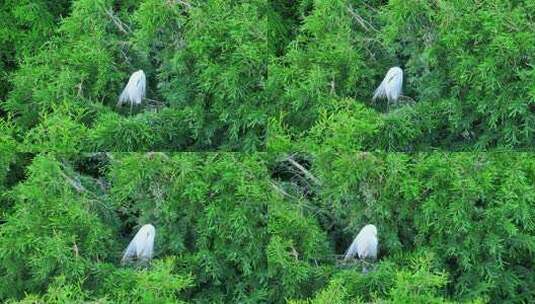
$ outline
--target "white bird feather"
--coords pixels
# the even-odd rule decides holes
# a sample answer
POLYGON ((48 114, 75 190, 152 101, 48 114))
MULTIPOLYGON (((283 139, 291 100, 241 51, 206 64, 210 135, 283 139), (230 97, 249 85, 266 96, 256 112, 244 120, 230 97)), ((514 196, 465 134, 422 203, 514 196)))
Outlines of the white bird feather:
POLYGON ((146 88, 146 78, 145 74, 142 70, 138 70, 132 74, 127 84, 123 90, 120 96, 118 101, 117 106, 121 106, 121 105, 126 103, 132 106, 141 104, 142 100, 145 96, 146 88))
POLYGON ((384 98, 388 99, 388 102, 396 102, 402 94, 403 74, 403 70, 398 67, 392 67, 387 73, 380 85, 375 91, 374 95, 372 99, 374 101, 379 98, 384 98))
POLYGON ((153 251, 154 248, 155 230, 154 226, 150 224, 145 224, 147 225, 142 226, 129 244, 125 251, 121 261, 123 264, 132 260, 136 259, 142 262, 146 262, 152 259, 153 251))
POLYGON ((378 239, 377 236, 377 229, 373 224, 368 224, 361 229, 346 252, 344 259, 346 261, 358 255, 359 259, 370 259, 375 260, 377 256, 378 239))

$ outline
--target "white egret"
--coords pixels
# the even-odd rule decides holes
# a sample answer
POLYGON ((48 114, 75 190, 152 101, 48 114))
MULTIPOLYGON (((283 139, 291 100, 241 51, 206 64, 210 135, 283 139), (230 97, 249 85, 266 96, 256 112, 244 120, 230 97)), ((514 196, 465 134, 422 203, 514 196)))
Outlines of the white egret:
MULTIPOLYGON (((377 234, 377 227, 371 224, 368 224, 361 229, 346 252, 344 259, 346 261, 351 259, 358 255, 358 258, 362 260, 375 260, 377 256, 378 241, 377 234)), ((363 271, 367 273, 367 269, 368 268, 364 267, 363 271)))
POLYGON ((126 86, 122 92, 120 96, 118 101, 117 106, 120 106, 125 103, 130 104, 130 106, 137 105, 141 104, 142 100, 145 96, 146 88, 146 78, 145 74, 142 70, 138 70, 132 74, 126 86))
POLYGON ((148 262, 152 258, 153 252, 154 243, 155 235, 155 230, 154 226, 150 224, 145 224, 147 225, 142 226, 129 244, 125 251, 121 261, 123 264, 131 261, 135 259, 141 262, 148 262))
POLYGON ((374 95, 372 99, 374 101, 379 98, 387 98, 389 103, 392 102, 397 102, 400 97, 402 93, 403 74, 403 70, 398 67, 390 68, 380 85, 375 91, 374 95))

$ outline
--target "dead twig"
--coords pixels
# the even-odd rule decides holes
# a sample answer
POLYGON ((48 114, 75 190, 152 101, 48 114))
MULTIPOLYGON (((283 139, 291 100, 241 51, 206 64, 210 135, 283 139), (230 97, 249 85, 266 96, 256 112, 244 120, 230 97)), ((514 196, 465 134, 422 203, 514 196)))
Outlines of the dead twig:
POLYGON ((114 15, 112 10, 110 9, 106 9, 105 11, 107 15, 111 18, 112 22, 116 25, 119 30, 125 34, 128 35, 132 32, 128 25, 122 22, 118 17, 114 15))
POLYGON ((291 157, 288 157, 287 159, 290 164, 291 164, 304 174, 305 176, 316 184, 319 185, 321 185, 321 183, 319 179, 318 179, 311 173, 301 165, 297 162, 291 157))
POLYGON ((80 193, 83 192, 87 192, 86 188, 83 186, 79 180, 76 180, 72 178, 67 175, 62 171, 61 172, 62 175, 72 187, 75 188, 76 191, 80 193))
POLYGON ((163 107, 167 104, 166 103, 161 101, 152 99, 145 97, 142 99, 149 101, 148 105, 154 105, 156 107, 163 107))
POLYGON ((294 257, 297 262, 299 258, 299 255, 296 249, 292 246, 292 248, 291 246, 292 252, 289 254, 294 257))
POLYGON ((79 251, 78 247, 76 243, 76 241, 74 241, 73 244, 73 250, 76 257, 80 256, 79 255, 79 251))
POLYGON ((346 9, 348 9, 348 11, 352 16, 361 26, 363 28, 367 31, 374 30, 372 31, 379 32, 374 26, 363 18, 350 6, 346 9))
POLYGON ((286 196, 293 199, 297 199, 297 198, 289 194, 284 190, 278 186, 272 181, 270 181, 272 187, 284 196, 286 196))
POLYGON ((98 204, 104 208, 110 210, 112 209, 104 203, 99 196, 91 191, 87 190, 81 183, 79 179, 76 179, 72 178, 66 174, 62 171, 60 173, 73 188, 79 193, 85 193, 91 196, 92 198, 93 199, 87 198, 87 199, 98 204))
POLYGON ((146 155, 149 159, 152 159, 156 157, 156 156, 160 156, 164 159, 167 160, 169 160, 169 157, 163 152, 158 152, 150 151, 152 152, 147 152, 146 155))
POLYGON ((361 3, 364 5, 369 9, 377 13, 379 10, 368 4, 364 2, 361 3))
POLYGON ((417 101, 412 98, 408 96, 402 95, 400 97, 400 101, 402 100, 406 100, 411 103, 413 104, 417 103, 415 102, 417 101))
POLYGON ((190 3, 183 0, 175 0, 175 3, 180 4, 181 4, 189 9, 191 9, 192 5, 190 3))
POLYGON ((331 83, 330 81, 330 86, 331 88, 330 93, 331 95, 335 95, 336 89, 335 77, 334 74, 331 83))

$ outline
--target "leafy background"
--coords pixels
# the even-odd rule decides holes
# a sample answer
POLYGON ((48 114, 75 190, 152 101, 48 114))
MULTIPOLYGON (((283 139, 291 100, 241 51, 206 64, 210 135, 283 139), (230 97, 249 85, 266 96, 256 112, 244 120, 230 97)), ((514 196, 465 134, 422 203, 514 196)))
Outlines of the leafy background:
POLYGON ((9 127, 14 140, 21 143, 26 151, 52 150, 69 152, 106 151, 265 151, 272 137, 284 136, 296 142, 317 136, 329 141, 327 134, 318 134, 318 129, 333 129, 363 139, 350 147, 355 150, 409 151, 436 150, 459 151, 501 148, 531 150, 534 141, 535 119, 535 79, 534 64, 535 44, 535 4, 531 1, 495 0, 423 1, 419 0, 363 1, 346 0, 244 1, 214 0, 154 0, 132 1, 93 0, 39 1, 5 1, 1 7, 0 121, 9 127), (116 100, 129 75, 141 68, 148 74, 148 100, 133 112, 115 107, 116 100), (385 102, 371 103, 371 95, 389 68, 398 65, 405 71, 404 97, 399 104, 387 107, 385 102))
POLYGON ((23 1, 4 0, 0 7, 0 301, 8 303, 454 303, 530 303, 535 300, 534 258, 535 244, 535 156, 510 150, 532 150, 534 134, 535 70, 535 4, 531 1, 495 0, 422 1, 418 0, 363 1, 347 0, 243 1, 217 0, 123 0, 23 1), (381 253, 373 271, 363 276, 360 263, 342 264, 339 259, 359 229, 368 222, 378 225, 381 253), (155 258, 149 268, 120 266, 121 253, 140 226, 151 222, 157 229, 155 258), (398 106, 371 102, 371 95, 389 67, 399 65, 405 71, 404 98, 398 106), (148 74, 148 101, 133 111, 115 108, 117 97, 132 71, 142 69, 148 74))
POLYGON ((535 157, 529 153, 338 153, 315 151, 307 153, 124 153, 40 154, 3 152, 1 172, 0 277, 0 300, 10 303, 86 303, 173 303, 181 301, 191 303, 440 303, 451 302, 474 303, 530 303, 535 297, 533 254, 535 247, 535 157), (360 228, 367 223, 374 223, 378 228, 380 243, 379 258, 372 272, 362 275, 360 262, 342 264, 341 257, 360 228), (155 258, 148 268, 120 265, 121 253, 140 226, 151 222, 156 228, 155 258))
POLYGON ((3 18, 0 28, 9 33, 0 45, 2 52, 2 88, 0 97, 3 123, 9 124, 16 140, 23 143, 25 151, 139 151, 162 150, 185 151, 228 150, 253 151, 261 148, 265 137, 267 117, 263 87, 267 66, 265 5, 262 1, 178 1, 158 0, 136 1, 86 0, 61 2, 43 1, 9 1, 1 7, 3 18), (144 106, 132 112, 115 107, 117 96, 131 73, 142 68, 148 76, 148 99, 144 106), (35 16, 21 15, 29 7, 35 12, 35 16))
POLYGON ((306 139, 318 129, 333 129, 334 133, 349 133, 369 141, 353 144, 352 149, 398 151, 418 151, 434 149, 453 150, 476 150, 497 148, 532 149, 533 139, 535 90, 534 50, 535 40, 534 23, 535 7, 531 1, 421 1, 417 0, 367 1, 296 1, 273 5, 275 17, 270 19, 275 36, 289 37, 273 41, 273 47, 277 52, 268 69, 268 95, 279 103, 284 112, 274 118, 273 134, 306 139), (409 96, 398 106, 387 109, 385 103, 374 104, 370 101, 374 90, 392 65, 404 68, 404 95, 409 96))

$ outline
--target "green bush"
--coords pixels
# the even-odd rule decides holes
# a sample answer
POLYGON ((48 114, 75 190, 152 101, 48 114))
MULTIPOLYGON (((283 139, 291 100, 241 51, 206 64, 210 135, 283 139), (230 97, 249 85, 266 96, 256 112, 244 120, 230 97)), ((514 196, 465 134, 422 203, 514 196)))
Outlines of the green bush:
POLYGON ((19 301, 10 301, 7 303, 59 303, 145 303, 187 303, 181 299, 180 293, 192 285, 192 278, 187 275, 179 275, 172 273, 174 261, 173 257, 168 259, 160 261, 156 261, 150 270, 137 271, 129 269, 124 270, 116 269, 106 272, 110 267, 102 265, 105 275, 98 278, 103 281, 101 290, 97 291, 98 296, 92 296, 79 285, 68 283, 64 276, 60 276, 54 279, 54 281, 48 288, 46 294, 42 296, 32 295, 28 295, 19 301))
MULTIPOLYGON (((88 129, 83 149, 118 151, 159 150, 201 151, 214 150, 239 151, 260 151, 271 141, 270 123, 278 118, 291 138, 304 138, 313 130, 326 127, 325 112, 330 115, 350 100, 370 115, 362 120, 379 120, 379 133, 367 139, 363 149, 392 151, 451 150, 481 150, 497 148, 532 149, 535 125, 533 54, 535 50, 534 20, 535 6, 529 1, 498 0, 472 1, 403 1, 305 0, 285 2, 211 0, 207 1, 129 0, 76 0, 66 1, 7 2, 0 11, 2 19, 0 105, 0 115, 12 119, 22 133, 18 141, 29 141, 29 150, 41 146, 64 151, 61 140, 35 144, 33 136, 46 128, 59 129, 63 126, 50 126, 49 115, 70 113, 72 129, 88 129), (148 76, 147 99, 132 111, 115 107, 118 95, 132 72, 142 68, 148 76), (372 93, 392 65, 404 69, 404 95, 398 105, 389 105, 383 101, 371 102, 372 93), (139 139, 150 124, 169 119, 169 111, 177 114, 170 128, 180 130, 180 138, 165 136, 153 141, 139 139), (134 131, 121 133, 127 144, 97 143, 91 133, 113 133, 115 125, 124 123, 134 131)), ((333 127, 344 133, 358 133, 350 117, 340 117, 333 127)))
POLYGON ((533 153, 500 153, 501 149, 533 149, 535 126, 535 3, 526 0, 434 1, 406 0, 299 0, 295 1, 165 0, 5 1, 0 6, 0 302, 19 303, 510 303, 535 303, 534 253, 535 249, 535 160, 533 153), (343 254, 361 227, 371 222, 379 228, 379 257, 366 275, 360 261, 342 261, 343 254), (120 265, 122 253, 138 229, 149 222, 157 228, 154 259, 146 265, 120 265), (404 69, 403 96, 398 104, 370 100, 375 89, 392 65, 404 69), (141 69, 147 73, 147 97, 140 106, 117 108, 117 98, 132 72, 141 69))
POLYGON ((435 102, 442 99, 446 101, 451 112, 448 116, 449 134, 459 135, 465 132, 472 132, 478 146, 485 148, 498 146, 513 147, 529 147, 533 139, 534 116, 531 105, 535 102, 533 91, 534 74, 532 66, 535 37, 533 33, 534 24, 531 17, 535 12, 535 6, 529 1, 496 1, 490 0, 478 3, 471 1, 443 1, 433 4, 420 1, 391 1, 380 14, 385 24, 382 35, 386 45, 403 59, 407 75, 407 92, 420 102, 435 102))
POLYGON ((314 207, 309 210, 326 230, 336 253, 341 255, 349 245, 356 232, 366 223, 375 223, 379 228, 381 255, 390 257, 413 251, 431 253, 434 257, 432 267, 448 274, 447 294, 456 300, 474 300, 478 298, 490 298, 494 302, 510 301, 515 302, 528 302, 535 296, 531 291, 533 280, 529 274, 532 270, 531 256, 535 246, 533 218, 534 193, 533 182, 535 165, 530 154, 482 153, 379 154, 367 153, 323 154, 319 153, 314 156, 312 171, 321 182, 320 188, 315 190, 311 203, 314 207))
POLYGON ((188 10, 189 18, 184 26, 183 42, 176 47, 175 52, 163 67, 159 77, 164 80, 161 84, 162 95, 173 105, 180 109, 190 109, 194 116, 203 126, 199 135, 201 145, 222 145, 225 150, 255 150, 262 146, 268 116, 271 111, 271 103, 267 102, 264 96, 265 81, 267 74, 267 47, 265 23, 265 1, 231 1, 211 0, 199 2, 188 10))
POLYGON ((274 153, 108 153, 14 154, 6 161, 8 178, 3 180, 3 202, 0 223, 0 297, 2 301, 73 302, 91 301, 162 303, 184 300, 199 303, 279 303, 287 301, 321 303, 331 300, 340 303, 382 301, 395 303, 458 302, 530 302, 535 298, 532 257, 535 249, 535 162, 532 153, 421 153, 417 154, 353 152, 327 149, 296 154, 274 153), (361 262, 342 262, 342 256, 359 230, 368 222, 378 226, 379 257, 369 273, 363 275, 361 262), (154 261, 146 267, 120 265, 121 253, 140 226, 148 222, 157 227, 154 261))
POLYGON ((287 37, 274 39, 274 47, 280 52, 270 60, 267 91, 269 98, 276 102, 289 132, 297 136, 322 122, 321 113, 341 99, 352 98, 381 112, 388 112, 384 117, 386 128, 379 141, 369 148, 399 151, 439 148, 461 150, 501 147, 514 148, 531 148, 534 136, 533 91, 534 76, 533 69, 534 24, 531 18, 535 8, 529 1, 439 1, 433 4, 422 1, 368 1, 369 3, 347 0, 296 1, 291 5, 275 5, 270 24, 273 32, 287 37), (402 99, 399 111, 380 102, 370 102, 373 92, 391 66, 401 66, 404 70, 404 94, 411 97, 402 99))
POLYGON ((10 81, 13 87, 2 107, 27 136, 30 150, 38 147, 64 151, 60 138, 51 138, 49 143, 34 143, 45 139, 35 137, 49 129, 61 129, 61 118, 53 122, 46 118, 58 112, 78 113, 72 123, 72 129, 88 129, 89 134, 65 133, 66 137, 76 137, 85 142, 84 149, 123 151, 170 149, 183 150, 257 150, 263 146, 269 109, 263 91, 267 70, 267 50, 264 24, 265 8, 263 2, 201 1, 177 3, 164 0, 147 0, 142 2, 101 0, 80 0, 73 2, 71 14, 65 18, 53 35, 39 50, 24 55, 19 69, 10 74, 10 81), (148 74, 148 98, 142 106, 131 111, 114 108, 119 94, 131 72, 141 68, 148 74), (118 144, 99 138, 102 134, 116 133, 115 126, 124 122, 127 130, 114 136, 123 137, 118 144), (162 138, 148 141, 139 138, 155 130, 162 138), (171 129, 153 130, 146 125, 159 125, 166 122, 171 129), (171 134, 177 130, 185 136, 171 134), (94 127, 97 134, 96 140, 92 135, 94 127))
POLYGON ((92 198, 79 195, 66 184, 60 164, 45 156, 40 156, 34 159, 28 173, 28 179, 13 189, 15 204, 5 219, 6 223, 0 228, 0 275, 4 284, 0 284, 0 298, 19 297, 26 292, 35 292, 45 288, 54 277, 61 275, 71 282, 81 282, 90 270, 93 262, 110 257, 110 249, 117 247, 111 241, 112 229, 104 224, 89 208, 95 203, 92 198))
POLYGON ((128 210, 125 222, 151 222, 156 227, 159 235, 157 243, 158 252, 162 254, 182 255, 182 267, 196 275, 196 294, 194 298, 203 303, 252 302, 266 298, 266 264, 264 250, 267 239, 267 211, 266 200, 271 194, 264 166, 260 156, 235 155, 231 154, 197 154, 181 153, 169 158, 157 154, 153 157, 143 158, 136 154, 124 157, 121 161, 122 165, 112 169, 110 173, 111 181, 114 186, 111 190, 113 200, 128 210))
POLYGON ((313 299, 305 301, 289 301, 293 304, 308 303, 322 304, 320 303, 335 303, 339 304, 348 303, 367 303, 371 302, 388 303, 450 303, 440 295, 440 289, 444 287, 447 281, 447 277, 442 273, 434 272, 430 270, 430 262, 428 257, 415 257, 412 264, 399 269, 399 266, 387 261, 383 261, 380 266, 376 268, 374 272, 364 275, 361 273, 350 270, 342 270, 335 275, 327 287, 319 292, 313 299))
POLYGON ((10 89, 9 80, 11 73, 17 69, 22 58, 34 54, 42 45, 46 43, 49 36, 53 34, 62 16, 66 16, 70 8, 70 1, 64 0, 54 1, 36 0, 38 1, 20 0, 4 0, 0 9, 0 100, 3 100, 10 89))
POLYGON ((115 303, 141 302, 146 303, 162 303, 187 298, 198 303, 258 302, 268 300, 268 277, 265 250, 267 243, 267 203, 271 197, 277 198, 270 185, 263 154, 214 154, 182 153, 168 156, 161 153, 73 154, 37 155, 27 168, 27 177, 6 193, 13 202, 0 224, 0 300, 21 300, 27 293, 48 302, 60 297, 74 301, 105 299, 115 303), (147 268, 123 268, 119 265, 121 254, 139 225, 150 222, 157 228, 155 262, 147 268))
POLYGON ((285 299, 304 295, 311 296, 313 291, 325 283, 329 266, 316 267, 319 262, 323 262, 329 251, 328 243, 325 233, 320 229, 314 218, 307 218, 301 213, 296 205, 280 202, 270 203, 268 232, 270 236, 270 240, 267 249, 268 268, 271 281, 271 294, 270 298, 272 302, 281 302, 285 299))

